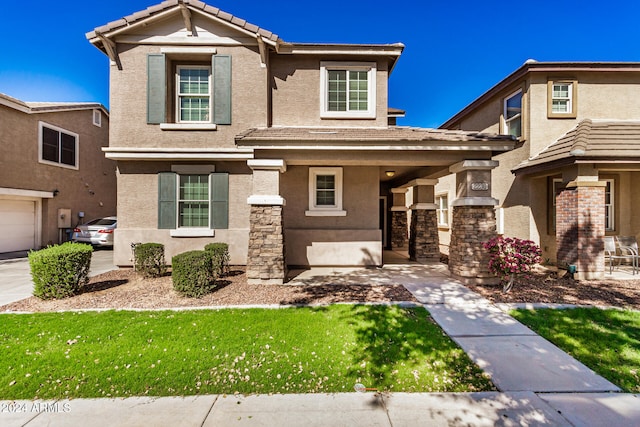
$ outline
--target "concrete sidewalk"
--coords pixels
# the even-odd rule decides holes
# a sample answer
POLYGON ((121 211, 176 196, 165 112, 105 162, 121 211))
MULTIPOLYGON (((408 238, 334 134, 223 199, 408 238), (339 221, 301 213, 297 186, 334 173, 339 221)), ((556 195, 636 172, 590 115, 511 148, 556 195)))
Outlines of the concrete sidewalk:
MULTIPOLYGON (((32 296, 33 286, 26 251, 21 253, 5 254, 0 258, 0 306, 32 296)), ((93 251, 89 276, 94 276, 117 268, 113 265, 113 250, 98 249, 93 251)))

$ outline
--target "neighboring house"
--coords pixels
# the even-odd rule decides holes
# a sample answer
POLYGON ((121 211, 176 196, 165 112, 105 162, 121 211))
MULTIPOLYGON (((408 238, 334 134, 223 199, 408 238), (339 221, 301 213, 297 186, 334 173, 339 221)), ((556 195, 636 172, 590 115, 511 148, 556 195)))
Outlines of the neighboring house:
POLYGON ((70 232, 78 223, 97 217, 114 215, 116 211, 116 191, 115 162, 105 159, 102 147, 108 146, 109 116, 105 107, 97 103, 24 102, 0 93, 0 253, 35 249, 69 240, 70 232))
MULTIPOLYGON (((434 179, 449 172, 449 167, 457 163, 460 177, 484 172, 492 154, 514 148, 513 138, 467 132, 393 127, 402 110, 388 108, 388 78, 403 50, 403 44, 323 44, 286 42, 271 32, 196 0, 167 1, 93 30, 86 38, 110 58, 111 125, 110 146, 103 151, 118 164, 118 229, 115 234, 114 262, 118 265, 131 265, 131 243, 156 241, 165 245, 167 259, 183 251, 201 249, 211 241, 229 242, 232 264, 246 264, 249 282, 283 283, 287 266, 335 265, 381 265, 384 246, 406 247, 408 242, 414 259, 439 258, 435 228, 426 226, 426 217, 435 221, 434 179), (413 214, 419 217, 408 240, 405 197, 411 187, 413 214)), ((488 196, 489 187, 461 201, 471 205, 475 196, 488 196)))
MULTIPOLYGON (((531 239, 540 244, 545 258, 561 266, 576 265, 579 278, 600 278, 604 275, 603 235, 640 235, 639 197, 640 187, 633 184, 640 179, 640 63, 560 62, 527 62, 443 124, 442 129, 463 129, 514 135, 519 141, 515 150, 494 157, 500 164, 492 173, 493 196, 500 201, 497 207, 498 232, 510 236, 531 239)), ((455 177, 440 179, 435 195, 450 199, 455 191, 455 177)), ((448 233, 445 218, 441 232, 441 243, 447 245, 448 233)))

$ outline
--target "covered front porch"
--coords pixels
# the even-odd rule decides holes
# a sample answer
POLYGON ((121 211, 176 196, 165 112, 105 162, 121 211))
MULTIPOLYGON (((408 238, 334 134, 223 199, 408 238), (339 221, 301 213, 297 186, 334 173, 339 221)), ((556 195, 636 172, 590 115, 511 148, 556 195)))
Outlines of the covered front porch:
POLYGON ((449 267, 455 275, 477 279, 489 277, 481 244, 495 234, 495 199, 491 198, 491 171, 498 163, 490 159, 494 153, 513 149, 514 141, 511 136, 488 135, 469 132, 389 127, 381 129, 341 128, 330 129, 304 128, 267 128, 250 130, 236 139, 237 146, 253 149, 255 158, 247 162, 253 173, 253 194, 248 200, 251 210, 248 265, 248 279, 254 283, 282 283, 288 268, 370 266, 382 266, 384 248, 408 251, 410 260, 423 263, 440 260, 435 189, 439 177, 455 172, 458 182, 456 197, 451 201, 453 238, 449 267))

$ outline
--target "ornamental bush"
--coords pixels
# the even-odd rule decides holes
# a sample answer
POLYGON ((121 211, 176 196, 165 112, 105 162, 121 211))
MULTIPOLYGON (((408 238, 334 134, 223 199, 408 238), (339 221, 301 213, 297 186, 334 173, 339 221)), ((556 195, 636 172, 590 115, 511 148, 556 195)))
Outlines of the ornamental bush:
POLYGON ((532 241, 509 237, 497 236, 482 245, 488 250, 490 255, 490 259, 488 267, 489 271, 500 277, 503 282, 503 291, 508 292, 511 290, 515 277, 520 274, 530 272, 533 266, 541 261, 541 248, 532 241))
POLYGON ((164 245, 157 243, 142 243, 134 246, 134 264, 136 271, 138 271, 145 277, 161 277, 166 273, 167 269, 164 254, 164 245))
POLYGON ((87 284, 93 249, 91 245, 71 242, 67 242, 60 245, 52 246, 36 251, 29 252, 28 256, 31 274, 34 285, 33 295, 42 299, 55 299, 66 298, 78 294, 83 286, 87 284))
POLYGON ((220 243, 211 243, 206 245, 204 249, 211 254, 213 266, 214 273, 216 277, 227 275, 229 273, 229 269, 230 257, 228 249, 229 245, 226 243, 218 242, 220 243))
POLYGON ((215 287, 215 276, 212 262, 211 253, 207 251, 196 250, 178 254, 172 258, 172 276, 173 286, 176 291, 182 295, 189 297, 199 298, 211 292, 215 287))

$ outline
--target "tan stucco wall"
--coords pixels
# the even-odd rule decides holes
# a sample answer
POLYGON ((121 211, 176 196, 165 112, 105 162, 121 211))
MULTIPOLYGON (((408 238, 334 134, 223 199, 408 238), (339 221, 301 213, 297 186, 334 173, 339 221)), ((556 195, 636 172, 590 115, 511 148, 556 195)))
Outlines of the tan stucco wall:
POLYGON ((5 106, 0 106, 0 144, 2 152, 0 156, 0 187, 27 190, 52 192, 56 188, 59 192, 56 197, 42 200, 42 224, 41 245, 61 243, 57 218, 59 209, 71 209, 72 227, 87 220, 116 214, 116 191, 115 162, 106 159, 100 148, 108 146, 109 118, 102 112, 102 127, 93 126, 93 110, 64 111, 33 114, 24 113, 5 106), (39 121, 78 134, 79 157, 77 170, 47 164, 39 163, 39 121), (81 222, 78 215, 81 211, 85 213, 85 218, 81 222))
MULTIPOLYGON (((376 119, 324 119, 320 117, 320 58, 298 57, 287 55, 272 55, 271 60, 273 95, 273 124, 277 126, 387 126, 388 73, 386 61, 377 61, 376 86, 376 119)), ((372 62, 371 58, 364 57, 359 59, 352 57, 347 58, 331 57, 322 60, 353 62, 372 62)))
POLYGON ((343 167, 343 206, 347 216, 315 217, 307 216, 309 187, 308 183, 309 171, 308 166, 290 166, 281 177, 281 194, 285 199, 284 215, 285 237, 287 264, 294 265, 377 265, 381 263, 382 249, 382 233, 379 227, 378 213, 379 203, 379 171, 377 167, 343 167))
POLYGON ((171 170, 172 162, 119 162, 118 167, 118 191, 120 203, 118 208, 119 224, 115 235, 114 262, 118 265, 130 265, 131 252, 130 244, 136 242, 153 242, 165 244, 165 255, 168 263, 173 255, 193 249, 203 249, 206 244, 213 242, 225 242, 229 244, 231 263, 240 265, 246 263, 249 221, 249 206, 246 199, 251 195, 253 177, 245 162, 215 162, 215 172, 229 172, 229 228, 225 230, 216 229, 214 237, 187 238, 170 236, 170 230, 157 230, 158 180, 158 172, 171 170))
MULTIPOLYGON (((111 65, 110 70, 112 129, 110 145, 114 147, 162 147, 166 148, 203 147, 235 147, 234 137, 251 127, 267 126, 267 69, 260 66, 260 57, 258 51, 246 47, 216 46, 218 55, 232 55, 232 125, 218 125, 216 131, 177 131, 161 130, 159 125, 147 124, 147 53, 160 53, 161 46, 140 45, 135 47, 125 47, 119 55, 123 70, 118 70, 117 65, 111 65)), ((175 80, 175 76, 167 71, 167 79, 172 84, 175 80)), ((170 112, 175 110, 175 101, 168 100, 170 112)), ((186 61, 188 57, 180 57, 180 61, 186 61)))

